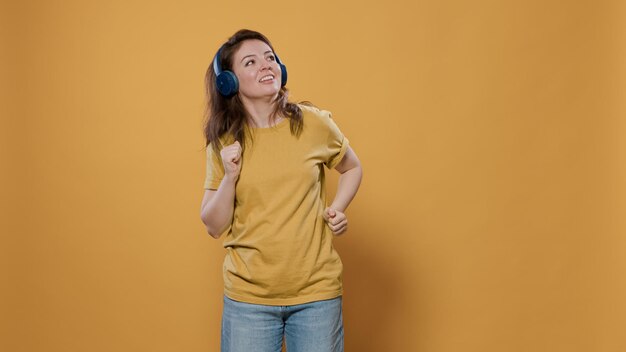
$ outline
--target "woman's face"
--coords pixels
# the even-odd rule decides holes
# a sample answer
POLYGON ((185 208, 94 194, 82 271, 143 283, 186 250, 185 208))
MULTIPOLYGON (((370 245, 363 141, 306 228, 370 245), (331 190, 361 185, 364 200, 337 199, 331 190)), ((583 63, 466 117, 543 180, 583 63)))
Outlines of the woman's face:
POLYGON ((239 81, 239 94, 244 97, 251 99, 269 97, 273 98, 277 95, 281 87, 281 70, 270 47, 265 42, 256 39, 244 40, 233 56, 232 68, 239 81))

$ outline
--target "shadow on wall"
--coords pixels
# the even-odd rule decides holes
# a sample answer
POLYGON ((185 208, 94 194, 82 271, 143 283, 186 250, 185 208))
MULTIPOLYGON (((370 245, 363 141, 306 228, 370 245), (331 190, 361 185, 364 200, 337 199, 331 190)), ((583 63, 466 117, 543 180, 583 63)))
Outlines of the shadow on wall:
POLYGON ((342 259, 344 266, 344 299, 343 306, 344 312, 345 350, 367 352, 372 351, 387 351, 390 345, 389 339, 398 336, 397 330, 403 330, 394 325, 407 320, 403 308, 409 302, 405 302, 407 289, 406 281, 412 279, 401 275, 407 271, 396 258, 381 251, 379 246, 371 241, 388 241, 385 231, 377 228, 376 224, 368 224, 362 219, 373 219, 374 217, 361 216, 358 224, 352 225, 345 238, 336 239, 334 244, 342 259))

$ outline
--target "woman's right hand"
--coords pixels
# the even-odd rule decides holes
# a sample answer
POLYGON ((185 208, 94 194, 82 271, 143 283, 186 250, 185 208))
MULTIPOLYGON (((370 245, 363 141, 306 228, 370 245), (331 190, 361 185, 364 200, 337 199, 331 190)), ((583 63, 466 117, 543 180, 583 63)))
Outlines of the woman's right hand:
POLYGON ((225 176, 233 180, 237 180, 241 170, 241 159, 242 149, 240 144, 237 140, 234 143, 224 147, 220 153, 225 172, 225 176))

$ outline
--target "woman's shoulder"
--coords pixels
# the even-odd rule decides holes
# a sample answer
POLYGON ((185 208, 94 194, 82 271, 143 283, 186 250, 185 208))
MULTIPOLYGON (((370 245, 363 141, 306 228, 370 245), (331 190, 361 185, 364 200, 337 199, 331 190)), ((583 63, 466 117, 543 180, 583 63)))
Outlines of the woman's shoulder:
POLYGON ((224 133, 219 137, 217 141, 211 141, 207 146, 208 149, 212 149, 213 144, 217 144, 219 150, 223 149, 224 147, 233 143, 234 143, 235 139, 233 135, 229 133, 224 133))
POLYGON ((311 104, 306 104, 299 103, 298 105, 302 110, 303 123, 307 126, 306 130, 310 133, 325 137, 329 135, 329 134, 339 130, 334 120, 330 111, 311 104))
POLYGON ((323 122, 328 119, 332 118, 332 114, 327 110, 322 109, 310 102, 306 101, 297 103, 297 105, 302 111, 304 120, 315 120, 323 122))

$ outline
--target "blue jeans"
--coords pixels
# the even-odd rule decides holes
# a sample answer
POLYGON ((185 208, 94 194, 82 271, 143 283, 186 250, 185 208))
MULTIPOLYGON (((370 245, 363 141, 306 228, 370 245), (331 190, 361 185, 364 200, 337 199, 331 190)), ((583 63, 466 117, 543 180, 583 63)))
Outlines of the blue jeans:
POLYGON ((221 352, 281 352, 282 342, 285 335, 287 352, 343 352, 343 339, 344 335, 342 311, 342 296, 332 299, 319 301, 296 305, 282 306, 259 305, 235 301, 224 295, 224 305, 222 317, 221 352))

